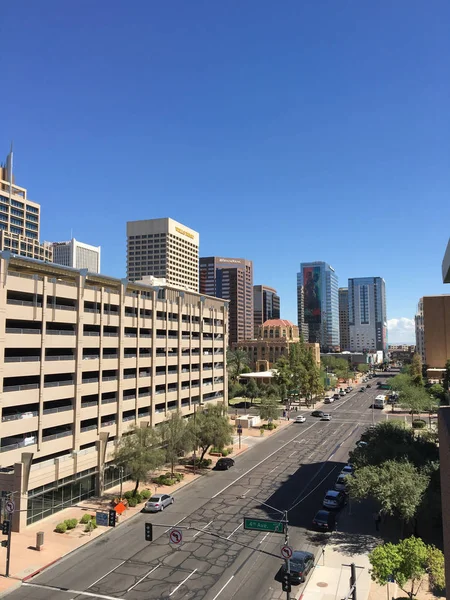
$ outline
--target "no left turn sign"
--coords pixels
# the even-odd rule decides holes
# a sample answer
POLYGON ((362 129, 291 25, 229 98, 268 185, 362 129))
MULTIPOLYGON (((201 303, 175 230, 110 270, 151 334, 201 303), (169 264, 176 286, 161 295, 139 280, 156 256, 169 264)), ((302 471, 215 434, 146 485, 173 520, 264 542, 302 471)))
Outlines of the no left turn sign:
POLYGON ((287 560, 291 558, 293 553, 293 551, 292 547, 286 545, 281 548, 281 557, 287 560))
POLYGON ((6 510, 9 514, 14 513, 15 509, 15 504, 12 500, 8 500, 7 502, 6 500, 5 506, 6 510))
POLYGON ((172 529, 170 532, 169 536, 170 542, 174 543, 175 544, 180 544, 182 540, 182 531, 177 529, 172 529))

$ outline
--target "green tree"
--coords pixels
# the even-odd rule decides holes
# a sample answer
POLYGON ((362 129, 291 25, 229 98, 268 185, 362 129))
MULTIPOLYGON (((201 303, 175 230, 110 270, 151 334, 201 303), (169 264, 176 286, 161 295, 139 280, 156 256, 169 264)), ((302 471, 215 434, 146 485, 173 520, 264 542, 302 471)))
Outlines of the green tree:
POLYGON ((254 379, 250 377, 244 389, 244 393, 245 397, 250 399, 252 403, 260 394, 260 391, 254 379))
POLYGON ((372 579, 381 585, 386 585, 392 576, 400 589, 412 599, 416 596, 421 586, 423 579, 430 569, 430 565, 439 561, 435 549, 425 544, 422 539, 413 536, 402 540, 398 544, 386 543, 375 548, 369 555, 372 568, 371 575, 372 579))
POLYGON ((122 467, 128 471, 135 484, 133 495, 136 495, 140 482, 147 482, 151 472, 162 466, 165 459, 165 453, 161 446, 161 440, 158 431, 150 427, 133 427, 130 432, 122 436, 116 449, 114 459, 115 464, 122 467))
POLYGON ((434 398, 439 401, 443 399, 445 390, 443 386, 441 384, 437 383, 429 387, 429 391, 434 398))
POLYGON ((430 405, 430 398, 426 391, 423 387, 413 386, 409 386, 400 391, 399 399, 399 403, 402 408, 408 409, 411 413, 412 420, 414 420, 414 415, 427 411, 430 405))
POLYGON ((410 375, 415 386, 423 386, 422 363, 421 354, 415 353, 412 358, 410 369, 410 375))
POLYGON ((275 384, 278 386, 282 395, 283 399, 287 397, 288 394, 291 390, 293 385, 292 382, 292 373, 289 361, 285 357, 281 357, 275 364, 275 371, 273 379, 275 384))
POLYGON ((305 397, 307 407, 313 402, 314 397, 323 392, 323 385, 320 376, 320 369, 315 360, 312 350, 308 349, 304 353, 302 357, 303 375, 300 385, 301 396, 305 397))
POLYGON ((243 349, 237 348, 236 350, 227 350, 227 368, 230 379, 232 383, 236 383, 238 380, 239 374, 240 376, 248 365, 249 359, 248 355, 243 349))
POLYGON ((279 415, 280 406, 275 397, 271 396, 262 399, 259 408, 259 415, 262 420, 266 420, 270 421, 278 419, 279 415))
POLYGON ((434 546, 428 546, 428 571, 431 588, 442 595, 445 589, 446 584, 445 581, 445 566, 444 555, 441 550, 440 550, 434 546))
POLYGON ((437 445, 423 436, 415 436, 413 431, 404 427, 402 422, 394 421, 380 422, 373 430, 366 430, 361 439, 368 444, 363 447, 358 447, 350 453, 351 462, 358 468, 369 466, 377 466, 389 460, 408 461, 418 468, 423 468, 430 464, 439 460, 439 451, 437 445))
POLYGON ((368 466, 357 470, 354 477, 348 478, 348 488, 350 496, 357 501, 369 497, 375 498, 384 513, 401 519, 406 522, 414 518, 419 507, 429 482, 429 477, 418 470, 409 462, 387 461, 378 466, 368 466))
POLYGON ((193 448, 193 440, 191 431, 187 428, 187 422, 179 412, 173 412, 169 419, 163 422, 159 427, 163 446, 165 453, 165 461, 171 464, 171 473, 174 474, 174 467, 179 457, 193 448))
POLYGON ((361 373, 366 373, 370 370, 370 366, 369 365, 364 363, 361 363, 357 365, 357 370, 361 373))
POLYGON ((443 380, 443 386, 446 391, 450 391, 450 358, 448 361, 447 359, 445 366, 445 370, 443 380))
POLYGON ((195 446, 200 447, 201 451, 200 460, 203 460, 206 453, 211 446, 222 448, 232 442, 233 428, 229 421, 226 409, 222 404, 209 406, 203 410, 196 413, 195 417, 190 417, 188 421, 188 426, 190 434, 194 441, 195 446))

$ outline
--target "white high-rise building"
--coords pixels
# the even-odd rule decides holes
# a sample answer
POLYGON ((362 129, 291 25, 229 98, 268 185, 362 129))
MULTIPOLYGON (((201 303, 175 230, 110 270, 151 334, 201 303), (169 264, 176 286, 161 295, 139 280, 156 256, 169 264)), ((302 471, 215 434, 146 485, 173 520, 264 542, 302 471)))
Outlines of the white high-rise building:
POLYGON ((86 269, 92 273, 100 273, 100 257, 101 247, 89 245, 72 238, 70 241, 58 242, 51 242, 50 244, 53 249, 53 263, 78 269, 86 269))
POLYGON ((192 290, 198 293, 199 287, 199 233, 170 218, 155 219, 127 222, 127 278, 132 281, 138 281, 148 276, 166 279, 167 285, 192 290))
POLYGON ((415 329, 416 347, 416 351, 422 358, 423 365, 425 362, 425 349, 424 326, 424 317, 423 302, 423 298, 420 298, 418 305, 417 312, 415 316, 415 329))
POLYGON ((387 326, 385 280, 379 277, 366 277, 364 278, 352 278, 348 280, 348 303, 350 346, 350 351, 359 352, 380 350, 387 354, 387 326))

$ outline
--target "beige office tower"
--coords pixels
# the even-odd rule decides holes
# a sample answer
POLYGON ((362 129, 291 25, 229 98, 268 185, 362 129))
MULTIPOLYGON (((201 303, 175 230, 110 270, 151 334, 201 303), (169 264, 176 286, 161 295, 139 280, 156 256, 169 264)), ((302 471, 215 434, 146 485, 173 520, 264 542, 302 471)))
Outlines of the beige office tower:
POLYGON ((52 248, 45 244, 40 244, 39 240, 40 230, 40 205, 27 199, 27 190, 15 184, 13 173, 13 153, 11 149, 4 164, 0 164, 0 251, 8 250, 15 254, 40 260, 52 261, 52 248))
POLYGON ((138 281, 150 276, 165 279, 168 285, 192 290, 198 292, 199 286, 199 233, 169 218, 153 219, 127 222, 127 278, 132 281, 138 281))
POLYGON ((11 255, 0 252, 0 473, 0 491, 14 492, 15 510, 12 528, 17 531, 66 507, 75 504, 119 483, 121 475, 114 463, 114 451, 118 441, 132 427, 155 426, 176 413, 187 416, 212 404, 227 403, 226 352, 229 302, 190 291, 131 282, 11 255))

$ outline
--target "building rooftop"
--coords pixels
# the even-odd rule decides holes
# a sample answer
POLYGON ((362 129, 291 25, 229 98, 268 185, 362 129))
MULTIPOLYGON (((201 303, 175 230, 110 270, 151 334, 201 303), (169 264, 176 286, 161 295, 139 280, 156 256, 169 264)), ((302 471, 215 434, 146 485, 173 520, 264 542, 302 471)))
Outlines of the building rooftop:
POLYGON ((263 323, 263 327, 283 326, 286 327, 295 326, 292 322, 288 320, 278 319, 271 319, 273 320, 268 320, 263 323))

